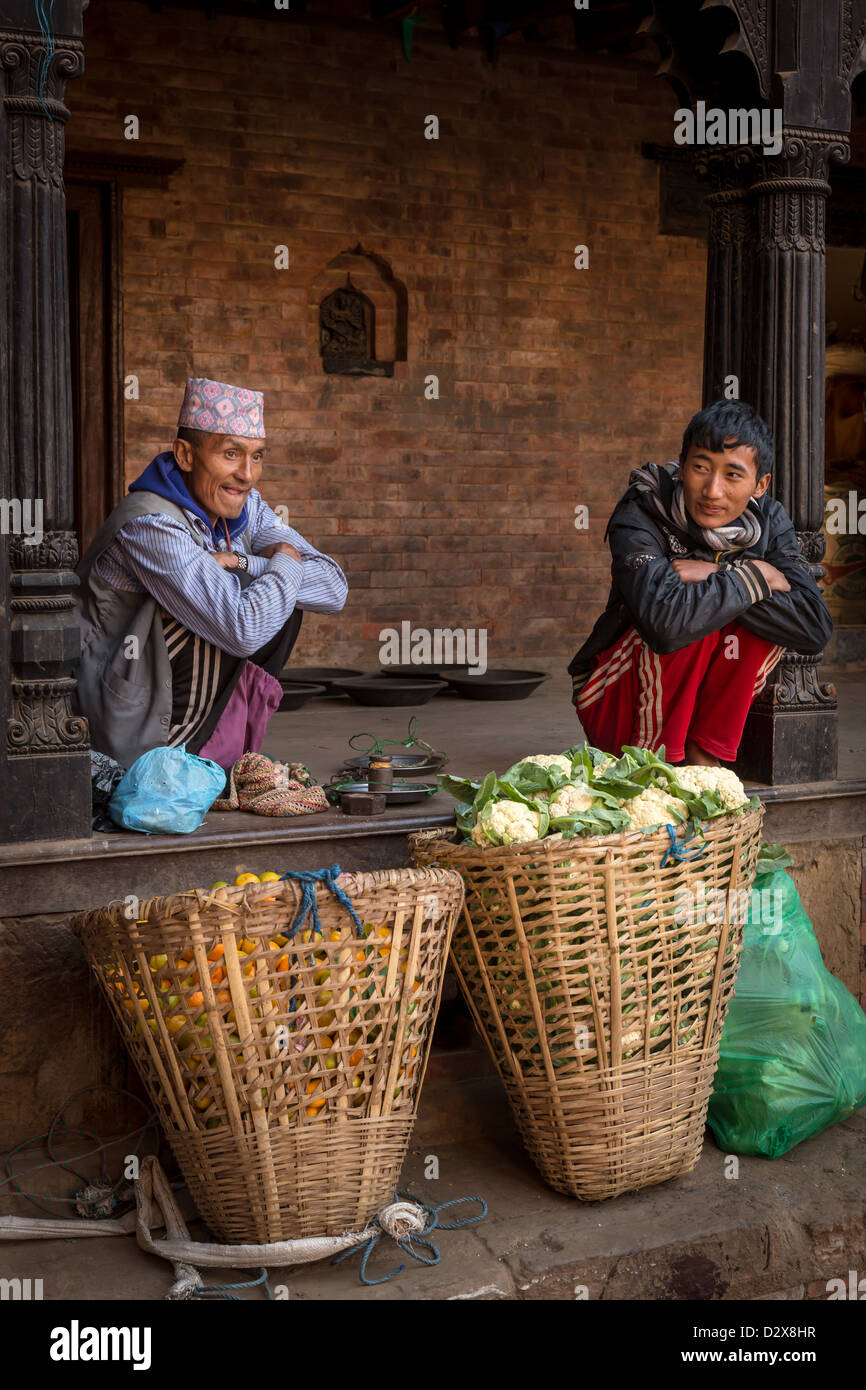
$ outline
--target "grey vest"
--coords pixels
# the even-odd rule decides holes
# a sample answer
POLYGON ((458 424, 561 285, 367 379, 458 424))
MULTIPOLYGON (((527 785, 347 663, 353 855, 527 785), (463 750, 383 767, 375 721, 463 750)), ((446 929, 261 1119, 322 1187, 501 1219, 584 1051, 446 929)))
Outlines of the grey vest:
POLYGON ((161 513, 180 521, 203 550, 206 543, 180 507, 157 494, 143 490, 128 494, 113 510, 94 539, 77 568, 80 584, 76 599, 83 648, 77 670, 77 710, 88 719, 92 748, 108 754, 127 769, 143 752, 166 743, 171 722, 172 700, 172 679, 158 602, 148 593, 117 590, 100 576, 95 564, 123 526, 134 517, 161 513))

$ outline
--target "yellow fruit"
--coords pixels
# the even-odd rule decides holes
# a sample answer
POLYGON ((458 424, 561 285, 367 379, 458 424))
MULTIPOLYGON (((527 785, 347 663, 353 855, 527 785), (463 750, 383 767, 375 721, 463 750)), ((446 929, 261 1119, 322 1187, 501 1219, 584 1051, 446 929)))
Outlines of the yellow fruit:
POLYGON ((228 881, 221 880, 213 882, 211 886, 209 891, 212 892, 220 888, 229 886, 227 882, 228 881))
POLYGON ((258 876, 261 883, 270 882, 275 882, 280 881, 280 875, 277 874, 271 871, 267 871, 258 876))
POLYGON ((318 994, 316 1001, 318 1006, 325 1006, 330 1003, 333 997, 333 991, 325 989, 318 994))
POLYGON ((249 954, 255 951, 255 943, 247 938, 241 938, 238 942, 238 950, 245 954, 249 954))
POLYGON ((177 1015, 167 1019, 166 1024, 169 1031, 173 1033, 177 1033, 184 1027, 186 1020, 183 1015, 177 1015))
POLYGON ((330 971, 326 969, 314 973, 313 980, 314 985, 320 986, 326 983, 330 977, 330 971))
POLYGON ((151 957, 149 961, 149 965, 152 972, 155 973, 159 971, 167 962, 167 955, 163 954, 158 954, 151 957))
POLYGON ((213 1098, 208 1096, 195 1098, 193 1103, 199 1111, 206 1111, 213 1103, 213 1098))
POLYGON ((249 883, 257 883, 261 881, 257 875, 250 873, 241 873, 235 880, 235 886, 243 886, 249 883))

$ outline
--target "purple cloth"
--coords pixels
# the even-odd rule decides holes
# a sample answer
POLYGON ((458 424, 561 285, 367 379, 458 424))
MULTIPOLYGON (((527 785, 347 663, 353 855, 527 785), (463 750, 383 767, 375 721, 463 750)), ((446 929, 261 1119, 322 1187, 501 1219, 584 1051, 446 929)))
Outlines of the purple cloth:
POLYGON ((197 756, 210 759, 227 771, 246 752, 260 752, 269 719, 279 706, 283 692, 279 680, 248 659, 239 679, 213 732, 197 756))

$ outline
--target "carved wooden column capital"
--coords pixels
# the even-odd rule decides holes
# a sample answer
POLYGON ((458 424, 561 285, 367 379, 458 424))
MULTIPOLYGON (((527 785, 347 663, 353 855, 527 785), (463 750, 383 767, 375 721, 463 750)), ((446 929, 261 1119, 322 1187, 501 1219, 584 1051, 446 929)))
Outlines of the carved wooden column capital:
POLYGON ((64 128, 70 113, 63 101, 67 81, 81 74, 84 67, 83 44, 79 40, 65 39, 49 44, 45 36, 27 33, 7 34, 0 33, 0 66, 5 76, 3 104, 8 121, 9 161, 13 175, 23 181, 32 178, 61 188, 64 153, 64 128))

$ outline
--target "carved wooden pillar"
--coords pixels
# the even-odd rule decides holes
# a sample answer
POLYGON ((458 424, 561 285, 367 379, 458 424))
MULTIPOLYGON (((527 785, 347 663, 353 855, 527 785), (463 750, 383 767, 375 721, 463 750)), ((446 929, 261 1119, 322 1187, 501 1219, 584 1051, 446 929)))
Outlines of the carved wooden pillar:
POLYGON ((0 422, 0 487, 5 504, 10 622, 0 637, 8 646, 9 683, 3 693, 6 728, 0 820, 0 838, 7 841, 88 836, 90 832, 89 742, 86 721, 71 714, 72 667, 80 648, 73 610, 77 545, 74 533, 65 198, 63 183, 64 129, 69 113, 63 102, 66 81, 82 72, 81 0, 60 0, 50 12, 54 32, 35 32, 36 10, 27 0, 4 0, 0 35, 0 148, 3 172, 0 265, 6 297, 0 340, 2 416, 0 422))
MULTIPOLYGON (((759 159, 750 193, 754 214, 752 282, 756 315, 740 391, 762 414, 775 434, 776 458, 773 491, 792 518, 802 553, 816 578, 822 577, 823 533, 825 358, 825 215, 830 161, 848 159, 849 145, 845 134, 809 129, 787 128, 781 155, 759 159)), ((819 657, 787 653, 751 711, 741 747, 740 766, 747 776, 774 783, 830 780, 836 776, 837 725, 835 688, 818 680, 819 657)))
POLYGON ((707 198, 710 214, 705 312, 704 403, 721 398, 725 392, 726 380, 732 376, 742 378, 749 322, 751 213, 748 188, 752 162, 751 152, 702 153, 695 163, 698 176, 712 181, 714 190, 707 198))

